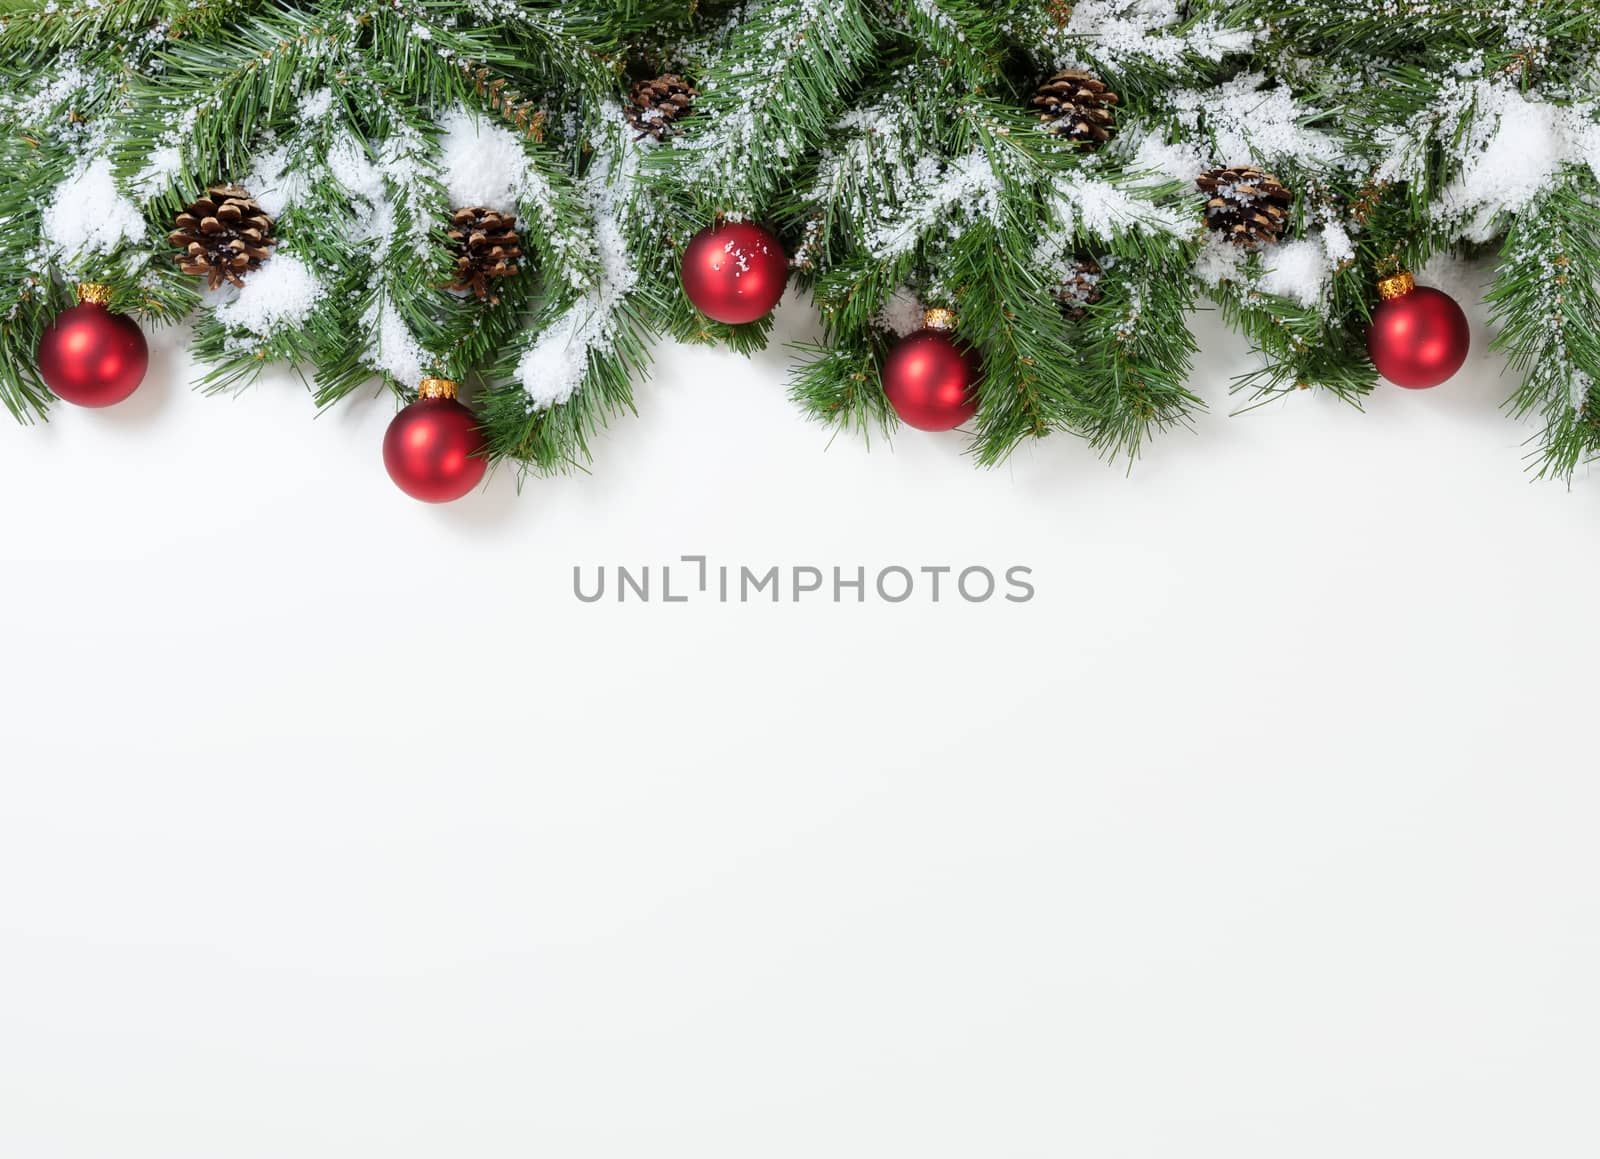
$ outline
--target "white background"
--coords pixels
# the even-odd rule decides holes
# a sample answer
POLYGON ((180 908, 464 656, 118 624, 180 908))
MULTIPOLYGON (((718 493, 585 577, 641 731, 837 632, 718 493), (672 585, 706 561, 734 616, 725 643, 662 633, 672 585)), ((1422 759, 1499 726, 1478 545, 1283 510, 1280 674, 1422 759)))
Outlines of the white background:
MULTIPOLYGON (((665 350, 639 410, 598 442, 592 476, 514 486, 509 472, 454 507, 419 506, 391 488, 378 454, 391 403, 362 400, 319 418, 288 374, 230 401, 190 393, 177 335, 159 337, 148 383, 124 406, 1 431, 0 1155, 22 1159, 499 1159, 1010 1157, 1591 1157, 1600 1152, 1600 909, 1594 745, 1600 473, 1563 485, 1530 482, 1479 311, 1469 371, 1433 393, 1379 389, 1365 414, 1309 394, 1233 419, 1225 385, 1247 356, 1209 319, 1197 379, 1211 413, 1159 441, 1130 475, 1058 436, 988 473, 971 468, 959 436, 905 435, 869 451, 803 422, 785 398, 783 348, 748 361, 713 350, 665 350), (689 552, 735 566, 1031 565, 1033 603, 579 604, 571 568, 669 563, 689 552)), ((805 307, 787 305, 782 337, 807 334, 805 307)))

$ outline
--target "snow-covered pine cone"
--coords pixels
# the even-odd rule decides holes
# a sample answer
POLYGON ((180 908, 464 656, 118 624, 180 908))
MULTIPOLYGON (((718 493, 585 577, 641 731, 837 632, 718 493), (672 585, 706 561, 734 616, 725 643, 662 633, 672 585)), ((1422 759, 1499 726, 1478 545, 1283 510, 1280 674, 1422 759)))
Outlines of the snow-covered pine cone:
POLYGON ((447 288, 454 291, 471 292, 480 300, 487 298, 493 304, 500 300, 490 287, 490 279, 511 277, 519 272, 518 262, 522 256, 515 215, 502 213, 483 207, 455 209, 447 236, 455 259, 454 280, 447 288))
POLYGON ((1252 246, 1279 241, 1289 225, 1289 211, 1294 199, 1292 192, 1271 175, 1253 166, 1238 166, 1215 169, 1196 178, 1197 187, 1209 196, 1205 210, 1207 223, 1210 228, 1224 234, 1236 244, 1252 246))
POLYGON ((631 87, 629 94, 630 105, 624 110, 628 121, 638 132, 640 138, 649 136, 659 141, 675 132, 677 120, 690 112, 693 100, 699 93, 684 78, 676 74, 668 74, 652 79, 640 80, 631 87))
POLYGON ((1077 142, 1099 145, 1109 139, 1119 98, 1104 82, 1090 73, 1074 69, 1062 69, 1040 86, 1032 100, 1048 133, 1077 142))
POLYGON ((214 185, 175 218, 173 231, 169 233, 169 243, 183 251, 176 259, 182 273, 206 277, 209 288, 218 290, 225 281, 242 288, 244 276, 258 268, 269 255, 269 247, 277 243, 271 236, 273 221, 254 200, 247 190, 237 185, 214 185))
POLYGON ((1083 255, 1074 261, 1066 277, 1056 289, 1055 296, 1065 316, 1072 321, 1080 321, 1086 316, 1088 308, 1101 301, 1105 295, 1098 285, 1103 272, 1101 266, 1092 258, 1083 255))

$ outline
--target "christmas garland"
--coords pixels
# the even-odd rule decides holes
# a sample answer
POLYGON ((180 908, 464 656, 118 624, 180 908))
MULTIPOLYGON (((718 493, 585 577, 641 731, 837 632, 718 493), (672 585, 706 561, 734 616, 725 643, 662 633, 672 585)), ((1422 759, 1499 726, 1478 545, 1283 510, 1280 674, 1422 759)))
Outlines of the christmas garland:
POLYGON ((583 465, 594 432, 627 410, 658 337, 757 349, 786 285, 810 292, 825 339, 802 350, 790 389, 799 408, 822 423, 854 430, 964 428, 978 463, 999 463, 1023 441, 1068 431, 1107 455, 1135 455, 1150 435, 1195 413, 1188 315, 1209 297, 1258 352, 1260 364, 1235 384, 1249 402, 1311 388, 1357 403, 1380 383, 1430 388, 1460 369, 1472 337, 1459 305, 1411 276, 1437 255, 1499 253, 1489 298, 1498 346, 1520 375, 1509 409, 1540 418, 1538 470, 1565 477, 1600 449, 1600 254, 1600 11, 1579 0, 1353 6, 1329 2, 774 0, 746 4, 224 0, 0 0, 0 148, 12 177, 0 196, 0 400, 21 420, 44 416, 53 401, 109 406, 137 389, 148 360, 141 326, 190 319, 207 389, 241 389, 274 361, 300 369, 321 407, 379 380, 404 404, 384 440, 384 462, 403 491, 434 502, 467 494, 495 461, 540 474, 583 465))

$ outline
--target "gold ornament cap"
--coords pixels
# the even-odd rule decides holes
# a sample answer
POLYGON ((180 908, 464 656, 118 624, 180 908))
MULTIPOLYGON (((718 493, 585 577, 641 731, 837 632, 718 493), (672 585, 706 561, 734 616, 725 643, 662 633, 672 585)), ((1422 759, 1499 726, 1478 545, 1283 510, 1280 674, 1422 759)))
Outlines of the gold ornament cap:
POLYGON ((107 308, 112 298, 112 289, 108 284, 92 283, 81 283, 76 286, 76 294, 79 304, 92 304, 107 308))
POLYGON ((957 324, 957 318, 954 311, 945 307, 933 307, 925 310, 923 321, 923 328, 942 331, 950 331, 955 329, 957 324))
POLYGON ((452 380, 440 377, 430 377, 422 380, 419 386, 419 399, 456 399, 458 394, 458 384, 452 380))
POLYGON ((1416 287, 1415 279, 1411 273, 1406 271, 1402 271, 1379 280, 1377 284, 1377 289, 1380 299, 1386 301, 1401 297, 1413 291, 1416 287))

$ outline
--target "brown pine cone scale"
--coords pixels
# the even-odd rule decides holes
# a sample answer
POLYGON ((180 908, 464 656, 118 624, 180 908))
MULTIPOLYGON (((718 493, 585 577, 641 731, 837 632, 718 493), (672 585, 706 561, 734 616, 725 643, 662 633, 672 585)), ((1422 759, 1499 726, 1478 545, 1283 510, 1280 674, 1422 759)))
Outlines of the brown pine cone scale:
POLYGON ((1294 200, 1293 193, 1273 176, 1253 166, 1236 166, 1216 169, 1196 178, 1197 187, 1209 196, 1205 211, 1207 225, 1239 245, 1254 246, 1279 241, 1289 226, 1289 212, 1294 200))
POLYGON ((1065 278, 1055 291, 1055 296, 1065 317, 1074 322, 1082 321, 1087 315, 1088 309, 1104 299, 1104 291, 1098 286, 1104 271, 1099 263, 1091 257, 1081 256, 1073 262, 1065 278))
POLYGON ((273 221, 243 187, 225 184, 211 187, 175 219, 168 242, 182 251, 176 258, 179 269, 186 274, 205 277, 210 289, 218 289, 226 282, 242 288, 244 276, 258 268, 277 241, 271 236, 273 221))
POLYGON ((690 112, 693 100, 699 92, 678 74, 667 74, 656 78, 638 81, 631 87, 625 115, 641 139, 647 136, 659 141, 672 134, 679 126, 675 123, 690 112))
POLYGON ((1115 106, 1119 103, 1119 96, 1110 90, 1102 80, 1090 73, 1075 69, 1062 69, 1039 87, 1031 103, 1038 111, 1047 133, 1093 147, 1108 140, 1113 126, 1115 106))
POLYGON ((515 215, 503 213, 482 207, 467 207, 454 211, 448 237, 455 260, 454 279, 447 289, 473 293, 478 299, 497 304, 500 299, 491 287, 491 279, 512 277, 520 272, 519 262, 522 256, 515 215))

